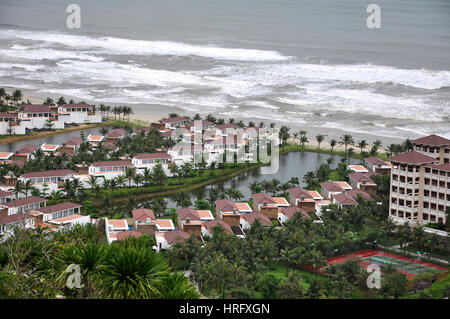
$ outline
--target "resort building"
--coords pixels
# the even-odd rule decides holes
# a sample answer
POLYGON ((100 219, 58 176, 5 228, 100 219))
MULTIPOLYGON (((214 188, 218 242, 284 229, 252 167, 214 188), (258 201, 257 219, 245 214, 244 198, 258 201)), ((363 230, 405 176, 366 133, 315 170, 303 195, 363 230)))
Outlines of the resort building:
POLYGON ((117 161, 104 161, 96 162, 92 163, 89 167, 89 175, 93 176, 102 177, 109 180, 110 179, 115 178, 120 175, 124 175, 128 167, 133 167, 131 161, 127 160, 119 160, 117 161))
POLYGON ((178 227, 182 230, 200 237, 202 233, 202 228, 203 222, 210 221, 215 219, 210 210, 198 210, 191 208, 187 207, 185 208, 177 209, 178 219, 178 227))
POLYGON ((371 171, 382 175, 391 173, 391 166, 389 162, 384 161, 377 157, 370 157, 364 159, 366 167, 371 171))
POLYGON ((129 230, 128 223, 126 219, 111 219, 105 218, 105 225, 106 237, 109 244, 117 240, 118 233, 123 232, 129 230))
POLYGON ((348 164, 347 169, 353 172, 362 173, 367 173, 370 171, 367 168, 361 165, 349 165, 348 164))
POLYGON ((201 233, 202 237, 212 237, 214 233, 214 228, 218 226, 220 226, 223 228, 224 232, 229 234, 233 234, 233 231, 229 224, 219 219, 215 219, 213 220, 207 221, 202 224, 202 226, 201 233))
POLYGON ((0 190, 0 204, 14 200, 14 194, 10 192, 6 191, 0 190))
POLYGON ((102 121, 101 114, 97 114, 94 107, 88 104, 84 103, 77 104, 65 104, 58 107, 58 119, 64 123, 70 124, 75 123, 79 124, 88 123, 101 123, 102 121))
POLYGON ((240 225, 243 230, 247 230, 251 228, 251 227, 256 221, 257 220, 260 222, 261 226, 266 227, 271 226, 272 224, 271 220, 265 215, 260 213, 252 212, 254 213, 242 214, 241 217, 241 225, 240 225))
POLYGON ((289 199, 290 202, 292 206, 296 206, 302 209, 308 213, 314 213, 315 211, 316 200, 314 196, 319 199, 323 199, 323 198, 319 193, 315 192, 313 194, 308 191, 304 189, 299 187, 295 187, 295 188, 288 189, 289 199))
POLYGON ((190 238, 191 234, 187 232, 177 229, 179 230, 174 230, 163 232, 156 232, 155 235, 156 246, 155 249, 157 251, 169 249, 174 244, 183 242, 190 238))
POLYGON ((376 195, 377 190, 377 186, 368 173, 363 173, 355 172, 349 174, 349 181, 350 183, 353 187, 363 191, 371 195, 376 195))
POLYGON ((157 121, 159 122, 151 123, 151 127, 158 129, 176 129, 174 128, 185 126, 189 121, 189 119, 184 117, 174 117, 170 118, 164 119, 157 121))
POLYGON ((46 155, 48 155, 53 154, 57 152, 61 146, 62 145, 53 144, 49 144, 43 143, 40 148, 42 152, 46 155))
POLYGON ((11 159, 12 160, 14 153, 10 152, 0 152, 0 164, 8 163, 11 159))
POLYGON ((136 169, 138 173, 142 174, 146 168, 150 170, 159 163, 161 163, 166 175, 171 175, 168 167, 171 162, 172 158, 169 154, 160 152, 162 153, 139 153, 134 156, 132 160, 132 164, 136 169))
POLYGON ((126 133, 127 132, 123 129, 117 128, 118 129, 114 129, 109 132, 106 138, 106 143, 112 143, 113 145, 117 145, 117 142, 125 137, 126 133))
POLYGON ((396 222, 400 224, 409 221, 412 225, 441 222, 446 224, 446 210, 450 205, 450 163, 445 163, 447 146, 445 144, 450 145, 449 141, 440 137, 433 135, 413 141, 415 151, 412 151, 394 156, 388 160, 392 163, 391 184, 389 215, 396 222), (425 155, 425 153, 429 154, 434 156, 425 155))
POLYGON ((73 137, 63 143, 59 150, 62 153, 70 154, 74 154, 78 149, 80 145, 83 141, 80 137, 73 137))
POLYGON ((81 209, 82 205, 70 202, 61 203, 49 206, 38 208, 32 211, 35 221, 35 225, 44 225, 50 223, 59 226, 71 226, 75 224, 83 224, 90 223, 90 216, 81 216, 81 209))
POLYGON ((295 214, 301 214, 303 218, 311 219, 309 218, 311 218, 308 213, 304 210, 297 206, 291 206, 289 207, 284 207, 280 208, 278 214, 278 218, 279 222, 283 225, 286 221, 293 217, 294 217, 295 214))
POLYGON ((32 172, 23 174, 18 178, 24 183, 30 181, 33 187, 35 187, 41 191, 45 186, 48 190, 48 194, 59 189, 63 188, 66 181, 71 181, 76 174, 76 172, 68 169, 63 169, 61 170, 53 170, 38 172, 32 172))
POLYGON ((438 160, 438 164, 444 164, 450 162, 450 140, 436 135, 432 135, 425 137, 414 140, 412 142, 414 146, 414 150, 425 155, 432 157, 438 160))
POLYGON ((321 188, 321 194, 322 194, 324 198, 331 200, 333 199, 333 196, 344 192, 345 191, 351 190, 352 188, 347 182, 343 181, 327 181, 329 182, 324 182, 320 184, 321 188))
POLYGON ((357 200, 359 196, 362 200, 370 200, 372 199, 370 195, 365 192, 358 189, 353 189, 348 191, 344 191, 343 193, 335 194, 333 197, 333 204, 335 204, 342 208, 345 206, 355 206, 359 204, 357 200))
POLYGON ((29 144, 25 146, 16 151, 13 158, 15 159, 13 160, 18 160, 26 162, 27 161, 34 158, 34 157, 33 153, 38 149, 40 149, 36 146, 31 144, 29 144))

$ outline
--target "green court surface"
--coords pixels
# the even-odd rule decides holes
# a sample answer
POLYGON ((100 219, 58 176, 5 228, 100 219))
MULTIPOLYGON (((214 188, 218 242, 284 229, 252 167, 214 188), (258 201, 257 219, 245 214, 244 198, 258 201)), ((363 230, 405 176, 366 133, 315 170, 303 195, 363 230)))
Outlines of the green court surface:
POLYGON ((427 266, 422 264, 412 262, 388 256, 382 255, 376 255, 374 256, 361 258, 363 261, 380 265, 392 264, 396 269, 407 273, 414 274, 418 275, 426 272, 433 271, 443 272, 445 270, 427 266))

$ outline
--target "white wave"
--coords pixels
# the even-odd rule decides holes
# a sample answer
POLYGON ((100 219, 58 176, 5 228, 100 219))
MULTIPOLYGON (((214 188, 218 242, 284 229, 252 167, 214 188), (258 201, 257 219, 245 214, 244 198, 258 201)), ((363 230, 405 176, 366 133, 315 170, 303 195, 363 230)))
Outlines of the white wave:
POLYGON ((12 37, 29 40, 56 43, 78 48, 96 48, 109 50, 109 54, 122 53, 144 55, 165 55, 188 56, 198 56, 223 60, 244 61, 283 61, 291 58, 283 56, 277 52, 251 49, 229 48, 225 48, 214 46, 195 45, 168 41, 153 41, 137 40, 109 37, 96 38, 92 37, 48 32, 38 32, 22 31, 4 30, 0 32, 0 38, 10 38, 12 37))
POLYGON ((92 61, 102 61, 105 59, 103 58, 76 52, 50 49, 30 49, 32 50, 24 49, 15 49, 11 50, 0 50, 0 55, 30 60, 45 60, 43 59, 51 60, 70 59, 74 59, 92 61))
POLYGON ((4 69, 21 68, 27 71, 36 71, 42 69, 46 68, 45 67, 44 65, 32 65, 16 63, 0 63, 0 68, 4 69))
POLYGON ((12 45, 11 49, 18 50, 24 50, 29 48, 28 46, 24 46, 15 44, 13 45, 12 45))
POLYGON ((250 81, 257 82, 263 85, 293 85, 302 88, 305 83, 309 84, 314 83, 361 83, 372 84, 379 83, 396 84, 414 87, 424 89, 438 89, 444 87, 450 86, 450 71, 436 71, 421 69, 400 69, 388 66, 384 66, 368 64, 337 65, 308 64, 291 62, 289 63, 265 64, 241 66, 221 66, 210 71, 219 74, 232 74, 232 78, 236 80, 250 81))

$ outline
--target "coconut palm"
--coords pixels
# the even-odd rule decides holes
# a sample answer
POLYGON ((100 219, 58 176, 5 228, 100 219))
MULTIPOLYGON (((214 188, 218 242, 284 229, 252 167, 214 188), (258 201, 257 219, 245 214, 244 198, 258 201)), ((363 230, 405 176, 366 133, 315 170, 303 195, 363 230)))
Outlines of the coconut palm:
POLYGON ((301 135, 300 139, 300 143, 303 151, 304 148, 304 145, 309 142, 307 137, 305 136, 307 135, 301 135))
POLYGON ((157 298, 168 299, 199 299, 199 294, 195 288, 195 287, 190 284, 187 277, 181 272, 176 272, 169 275, 164 279, 162 284, 158 290, 158 294, 157 298))
POLYGON ((331 151, 333 154, 334 148, 337 144, 337 141, 334 139, 333 138, 330 142, 331 151))
MULTIPOLYGON (((57 258, 68 266, 74 264, 80 266, 81 276, 83 283, 83 294, 85 298, 93 298, 94 296, 95 288, 100 281, 100 276, 106 252, 106 248, 102 245, 91 243, 84 245, 72 245, 64 249, 61 256, 57 258)), ((70 273, 65 271, 60 275, 60 280, 65 282, 66 278, 70 273)))
POLYGON ((131 181, 132 181, 134 177, 136 172, 134 167, 128 167, 125 172, 125 176, 128 181, 128 186, 131 187, 131 181))
POLYGON ((112 245, 105 261, 105 266, 102 272, 102 279, 100 283, 102 289, 102 293, 106 298, 119 299, 145 299, 158 296, 164 280, 169 275, 169 267, 163 256, 150 249, 142 249, 126 247, 127 246, 112 245))
POLYGON ((318 150, 320 150, 320 147, 321 141, 322 143, 325 137, 325 135, 319 134, 316 135, 316 140, 318 144, 318 150))
POLYGON ((363 139, 364 140, 362 140, 358 142, 358 146, 360 149, 360 153, 363 153, 363 149, 368 146, 368 145, 367 141, 363 139))
POLYGON ((23 96, 21 91, 19 90, 15 90, 12 94, 12 98, 15 103, 16 107, 18 104, 18 102, 22 100, 23 96))
POLYGON ((345 154, 347 154, 347 151, 348 145, 353 145, 354 143, 353 137, 352 136, 348 134, 343 134, 345 135, 341 136, 341 141, 338 143, 345 146, 345 154))

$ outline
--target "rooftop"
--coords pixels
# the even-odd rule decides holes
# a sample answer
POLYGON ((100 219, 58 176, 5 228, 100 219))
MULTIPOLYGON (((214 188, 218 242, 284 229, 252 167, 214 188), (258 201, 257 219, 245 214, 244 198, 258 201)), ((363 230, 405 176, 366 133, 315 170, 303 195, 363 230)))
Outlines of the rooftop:
POLYGON ((22 174, 21 177, 26 178, 35 178, 54 177, 64 177, 70 175, 75 175, 76 173, 75 171, 67 169, 62 169, 60 170, 51 170, 39 172, 33 172, 22 174))
POLYGON ((410 151, 405 153, 399 154, 388 159, 389 161, 410 164, 426 164, 436 162, 436 159, 418 152, 414 151, 410 151))
POLYGON ((419 144, 433 146, 445 146, 450 145, 450 140, 440 136, 436 135, 433 134, 425 137, 419 138, 415 140, 411 141, 415 144, 419 144))
POLYGON ((39 209, 36 209, 40 212, 45 214, 49 214, 66 210, 78 208, 82 207, 82 205, 70 202, 63 202, 65 203, 61 203, 49 206, 43 207, 39 209))

